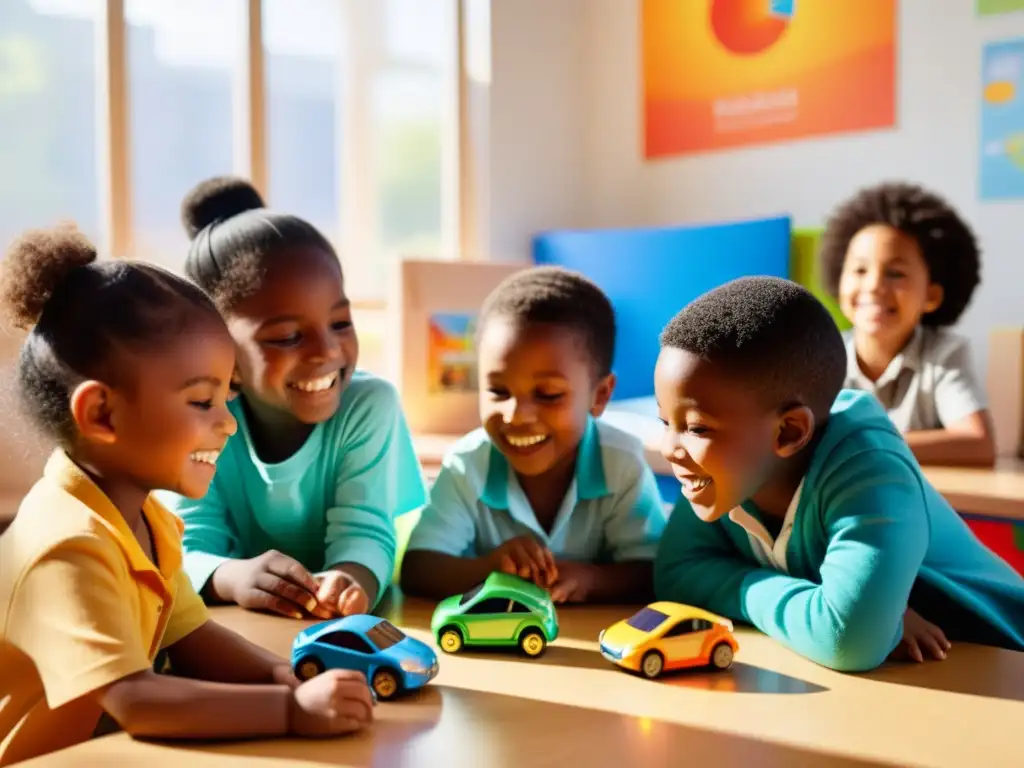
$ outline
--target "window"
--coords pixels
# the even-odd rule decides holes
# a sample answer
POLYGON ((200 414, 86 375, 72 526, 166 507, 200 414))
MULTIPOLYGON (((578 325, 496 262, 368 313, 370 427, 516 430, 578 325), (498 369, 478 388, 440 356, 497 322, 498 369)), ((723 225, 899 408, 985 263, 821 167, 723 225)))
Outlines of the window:
POLYGON ((350 631, 338 631, 322 636, 318 642, 365 654, 370 654, 375 651, 362 637, 350 631))
POLYGON ((465 593, 463 595, 459 602, 460 605, 464 605, 475 597, 483 589, 484 583, 481 583, 471 589, 465 593))
POLYGON ((221 0, 211 3, 204 0, 126 0, 129 89, 133 247, 135 256, 180 271, 184 263, 188 242, 180 221, 180 204, 185 193, 197 182, 212 175, 233 172, 233 99, 236 70, 241 64, 244 21, 242 0, 221 0))
POLYGON ((96 146, 97 105, 96 24, 102 9, 101 0, 4 0, 0 5, 0 135, 0 249, 27 227, 49 226, 62 220, 73 220, 89 237, 97 239, 102 232, 97 191, 99 174, 96 146))
POLYGON ((502 598, 490 598, 482 601, 471 607, 467 612, 469 614, 486 614, 505 613, 508 607, 509 600, 502 598))
POLYGON ((307 219, 336 243, 342 234, 339 193, 341 173, 339 118, 341 103, 343 53, 344 3, 333 0, 262 0, 268 180, 267 196, 273 208, 294 213, 307 219))
POLYGON ((387 621, 383 620, 367 632, 368 639, 380 650, 384 650, 391 647, 405 639, 406 635, 387 621))
POLYGON ((649 632, 655 629, 663 622, 667 620, 668 616, 648 607, 642 609, 627 620, 628 625, 643 632, 649 632))
POLYGON ((531 613, 530 609, 524 605, 516 601, 511 601, 508 611, 511 613, 531 613))
POLYGON ((711 622, 704 619, 686 619, 681 621, 665 633, 664 637, 674 637, 696 632, 709 630, 713 626, 711 622))

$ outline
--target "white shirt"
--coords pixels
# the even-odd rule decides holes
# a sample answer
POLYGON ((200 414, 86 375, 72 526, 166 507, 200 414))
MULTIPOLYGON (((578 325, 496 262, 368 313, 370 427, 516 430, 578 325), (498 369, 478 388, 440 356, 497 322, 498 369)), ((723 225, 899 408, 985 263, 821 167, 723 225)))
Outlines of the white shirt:
POLYGON ((845 387, 870 392, 881 402, 895 426, 902 432, 943 428, 986 408, 984 389, 975 375, 967 339, 943 329, 919 326, 903 350, 893 359, 877 381, 872 382, 861 371, 858 363, 852 330, 845 333, 848 365, 845 387))
POLYGON ((788 574, 786 551, 794 525, 795 515, 799 505, 803 484, 802 479, 788 507, 778 538, 773 538, 764 525, 740 506, 729 512, 729 518, 747 532, 753 553, 761 564, 788 574))

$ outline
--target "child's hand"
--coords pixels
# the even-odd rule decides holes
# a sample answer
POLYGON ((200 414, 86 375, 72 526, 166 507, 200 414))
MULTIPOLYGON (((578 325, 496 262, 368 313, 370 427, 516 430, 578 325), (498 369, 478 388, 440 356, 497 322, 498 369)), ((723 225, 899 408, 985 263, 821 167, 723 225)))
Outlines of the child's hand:
POLYGON ((356 671, 331 669, 326 671, 303 683, 292 691, 289 709, 289 733, 305 737, 325 737, 339 735, 359 730, 369 724, 373 718, 373 700, 365 676, 356 671))
POLYGON ((345 572, 337 570, 328 570, 314 576, 318 586, 316 598, 321 607, 333 615, 344 616, 366 613, 370 607, 368 594, 363 587, 345 572))
POLYGON ((542 587, 550 587, 558 579, 558 570, 551 552, 530 535, 523 535, 507 541, 490 554, 489 559, 491 570, 518 576, 532 581, 542 587))
POLYGON ((942 660, 946 658, 946 652, 951 648, 951 644, 939 627, 927 621, 912 609, 908 608, 904 617, 903 637, 901 643, 894 652, 894 656, 904 656, 916 662, 923 662, 925 653, 935 660, 942 660))
POLYGON ((557 604, 586 602, 593 590, 597 574, 597 566, 590 563, 567 561, 561 561, 557 563, 558 574, 557 579, 550 589, 552 600, 557 604))
POLYGON ((214 577, 219 583, 217 592, 229 594, 231 600, 244 608, 269 611, 294 618, 304 618, 303 610, 315 614, 318 610, 316 595, 318 586, 311 573, 296 560, 272 549, 252 559, 227 561, 214 572, 214 577))

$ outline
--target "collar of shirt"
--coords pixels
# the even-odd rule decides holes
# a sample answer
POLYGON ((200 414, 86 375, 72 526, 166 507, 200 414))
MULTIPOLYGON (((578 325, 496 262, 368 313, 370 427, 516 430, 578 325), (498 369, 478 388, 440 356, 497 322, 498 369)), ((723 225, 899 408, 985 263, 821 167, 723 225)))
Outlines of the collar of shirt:
POLYGON ((590 418, 577 450, 575 476, 567 491, 553 525, 550 536, 542 529, 510 465, 498 449, 491 444, 486 482, 479 500, 491 509, 507 509, 512 517, 529 527, 547 542, 558 538, 579 501, 597 499, 608 495, 598 428, 596 422, 590 418))
POLYGON ((804 480, 802 479, 788 507, 778 538, 774 539, 761 522, 740 505, 729 513, 729 518, 747 532, 751 547, 755 556, 761 564, 788 573, 786 553, 801 495, 804 480))
POLYGON ((853 384, 856 388, 871 391, 876 391, 884 387, 897 379, 903 370, 918 372, 921 366, 923 339, 923 331, 920 324, 915 330, 906 345, 890 362, 877 381, 873 382, 861 371, 857 358, 854 333, 850 333, 846 340, 848 364, 847 377, 847 382, 853 384))
POLYGON ((182 557, 179 544, 183 531, 183 523, 159 505, 152 496, 147 497, 142 512, 148 522, 159 569, 152 563, 140 545, 119 511, 112 502, 87 474, 62 451, 58 450, 51 455, 44 470, 44 477, 88 507, 122 549, 133 573, 149 572, 160 576, 167 583, 181 569, 182 557))

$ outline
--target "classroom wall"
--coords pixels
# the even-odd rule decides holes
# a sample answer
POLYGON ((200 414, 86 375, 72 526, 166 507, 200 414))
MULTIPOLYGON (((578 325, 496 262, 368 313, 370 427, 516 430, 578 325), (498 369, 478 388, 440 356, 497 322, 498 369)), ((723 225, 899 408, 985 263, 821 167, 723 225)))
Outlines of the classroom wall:
POLYGON ((956 204, 976 228, 984 248, 983 284, 960 328, 976 342, 979 366, 985 363, 986 336, 991 326, 1024 324, 1019 298, 1024 279, 1023 203, 982 203, 976 198, 981 48, 985 40, 1024 35, 1024 13, 976 19, 973 0, 899 0, 898 112, 896 129, 728 151, 648 163, 641 158, 639 0, 493 0, 494 79, 491 136, 491 245, 503 257, 529 259, 529 238, 535 231, 552 226, 644 226, 792 213, 795 227, 818 226, 834 204, 857 187, 886 178, 912 179, 935 188, 956 204))

